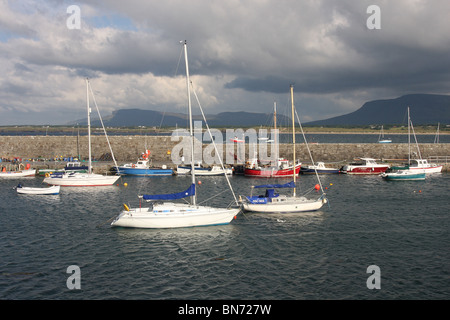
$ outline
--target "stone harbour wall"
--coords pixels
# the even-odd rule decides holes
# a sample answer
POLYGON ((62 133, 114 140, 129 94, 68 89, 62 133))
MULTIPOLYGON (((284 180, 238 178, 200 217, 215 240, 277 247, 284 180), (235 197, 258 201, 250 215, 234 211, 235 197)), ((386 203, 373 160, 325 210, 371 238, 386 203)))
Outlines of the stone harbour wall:
MULTIPOLYGON (((77 156, 79 150, 81 159, 88 159, 88 136, 80 136, 77 143, 77 136, 0 136, 0 157, 4 160, 16 157, 26 160, 31 159, 58 159, 77 156)), ((326 163, 345 163, 361 157, 369 157, 389 162, 408 158, 408 144, 385 144, 348 144, 338 143, 336 144, 308 144, 315 162, 322 161, 326 163)), ((174 167, 171 158, 171 150, 180 150, 179 145, 182 140, 172 140, 172 136, 110 136, 109 140, 118 164, 136 161, 140 154, 147 149, 151 151, 150 157, 155 164, 165 164, 170 167, 174 167)), ((92 139, 92 154, 94 159, 102 161, 111 161, 110 150, 105 136, 94 135, 92 139)), ((422 158, 428 158, 437 156, 450 158, 450 144, 419 144, 422 158)), ((306 164, 310 163, 308 152, 305 144, 296 144, 296 158, 306 164)), ((280 156, 292 159, 292 146, 288 144, 279 144, 280 156)), ((203 146, 204 151, 211 153, 212 147, 206 142, 203 146)), ((248 160, 249 145, 245 144, 245 160, 248 160)), ((223 146, 224 153, 223 158, 227 159, 226 147, 223 146)), ((412 146, 412 153, 417 152, 415 146, 412 146)), ((228 152, 228 159, 232 158, 231 152, 228 152)), ((234 149, 238 148, 235 143, 234 149)), ((268 155, 271 156, 269 148, 268 155)))

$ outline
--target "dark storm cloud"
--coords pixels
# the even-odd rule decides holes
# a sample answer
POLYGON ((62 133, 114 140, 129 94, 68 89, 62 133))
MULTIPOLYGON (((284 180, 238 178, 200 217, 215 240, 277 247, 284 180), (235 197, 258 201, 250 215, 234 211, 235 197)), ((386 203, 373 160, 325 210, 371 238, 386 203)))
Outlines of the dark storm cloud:
POLYGON ((417 1, 407 0, 387 1, 326 0, 310 1, 285 0, 273 1, 208 1, 204 0, 176 1, 76 1, 81 9, 81 29, 69 31, 66 25, 68 3, 55 1, 35 3, 31 1, 23 6, 0 0, 0 70, 4 76, 0 83, 0 87, 12 92, 0 92, 0 114, 3 107, 37 111, 62 106, 79 107, 84 77, 95 78, 97 90, 103 93, 109 110, 121 107, 162 108, 174 111, 184 103, 177 93, 184 85, 174 77, 184 75, 184 62, 181 56, 180 40, 188 40, 190 70, 203 100, 207 100, 210 114, 222 110, 270 112, 272 102, 285 96, 290 84, 294 84, 296 93, 311 106, 303 113, 312 120, 334 116, 356 110, 366 101, 400 96, 409 93, 448 93, 450 86, 448 59, 450 53, 449 22, 450 2, 441 0, 417 1), (366 25, 368 17, 367 8, 375 3, 381 10, 381 30, 369 30, 366 25), (28 92, 29 96, 13 95, 17 91, 28 92))

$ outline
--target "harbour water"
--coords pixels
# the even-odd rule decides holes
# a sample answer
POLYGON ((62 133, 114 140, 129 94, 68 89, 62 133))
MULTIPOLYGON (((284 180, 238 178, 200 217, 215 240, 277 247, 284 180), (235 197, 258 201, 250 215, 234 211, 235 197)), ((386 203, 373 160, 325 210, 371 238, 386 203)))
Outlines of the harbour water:
MULTIPOLYGON (((306 133, 305 137, 309 143, 378 143, 379 134, 371 134, 339 133, 306 133)), ((434 134, 417 134, 416 136, 418 143, 450 143, 450 134, 440 134, 438 137, 434 134)), ((20 131, 16 132, 0 132, 0 135, 23 136, 38 136, 47 135, 46 131, 35 131, 31 132, 27 131, 20 131)), ((390 138, 393 143, 408 143, 408 134, 390 134, 385 136, 385 138, 390 138)), ((77 131, 68 132, 64 131, 54 131, 48 133, 48 135, 57 136, 77 136, 77 131)), ((279 133, 279 142, 284 143, 288 143, 292 142, 292 135, 285 133, 279 133)), ((127 131, 117 132, 108 132, 108 136, 125 135, 135 135, 135 132, 131 133, 127 131)), ((160 133, 150 133, 149 136, 169 136, 173 134, 169 132, 164 132, 160 133)), ((303 134, 296 132, 296 141, 299 143, 304 143, 303 134)), ((204 133, 202 138, 207 142, 211 142, 208 134, 204 133)), ((95 135, 104 135, 104 131, 97 131, 92 134, 95 135)), ((266 133, 268 138, 272 138, 270 129, 266 131, 266 133)), ((227 140, 225 132, 223 135, 225 143, 234 143, 227 140)), ((80 132, 79 134, 83 136, 87 134, 86 132, 80 132)), ((259 134, 258 130, 253 131, 259 134)), ((147 134, 139 134, 144 136, 147 134)))
MULTIPOLYGON (((377 176, 328 175, 320 178, 331 202, 318 212, 292 215, 240 214, 229 225, 161 230, 110 228, 110 220, 122 210, 122 204, 138 205, 137 194, 179 191, 190 183, 190 177, 122 177, 117 186, 92 188, 62 188, 60 195, 50 196, 17 195, 13 187, 20 182, 26 186, 40 186, 43 180, 39 177, 16 180, 0 180, 0 298, 10 300, 96 300, 100 299, 191 300, 241 299, 272 300, 334 299, 428 299, 450 299, 450 220, 448 195, 450 175, 443 173, 427 177, 426 181, 388 182, 377 176), (72 273, 67 271, 70 265, 80 269, 80 289, 69 289, 67 282, 72 273), (367 268, 374 265, 379 267, 380 289, 368 289, 367 281, 372 274, 367 268)), ((223 177, 201 177, 198 187, 199 202, 224 206, 233 200, 223 177)), ((236 194, 248 194, 251 185, 268 182, 234 175, 230 180, 236 194)), ((300 176, 298 193, 306 192, 316 183, 315 176, 300 176)))

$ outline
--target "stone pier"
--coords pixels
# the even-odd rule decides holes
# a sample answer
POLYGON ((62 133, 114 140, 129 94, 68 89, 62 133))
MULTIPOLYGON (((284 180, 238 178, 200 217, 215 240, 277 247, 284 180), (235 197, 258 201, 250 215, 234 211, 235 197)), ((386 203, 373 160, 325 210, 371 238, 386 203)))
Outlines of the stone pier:
MULTIPOLYGON (((63 159, 78 156, 78 151, 82 160, 88 158, 88 149, 87 136, 75 137, 77 136, 0 136, 0 157, 5 161, 16 157, 26 161, 33 161, 36 165, 43 160, 63 159)), ((387 144, 379 144, 375 143, 367 144, 345 144, 341 143, 308 144, 315 162, 322 161, 326 163, 339 165, 363 157, 369 157, 388 162, 397 162, 408 158, 408 145, 395 143, 387 144)), ((140 154, 147 149, 151 152, 150 157, 155 164, 165 164, 169 167, 176 167, 172 162, 171 152, 182 140, 176 140, 169 136, 110 136, 109 139, 115 158, 119 164, 136 161, 140 154)), ((450 158, 450 144, 419 144, 422 158, 427 159, 434 157, 447 157, 448 162, 450 158)), ((102 136, 92 136, 92 154, 94 159, 101 161, 108 162, 112 159, 106 138, 102 136)), ((296 158, 306 164, 310 163, 308 152, 305 144, 296 144, 296 158)), ((292 159, 292 146, 288 144, 280 144, 279 149, 280 156, 292 159)), ((224 152, 223 159, 229 160, 232 156, 225 146, 221 146, 224 152)), ((211 152, 211 146, 206 142, 203 146, 203 152, 211 152)), ((249 152, 249 145, 245 143, 245 160, 248 160, 249 152)), ((448 164, 444 163, 446 170, 448 170, 448 164)), ((415 146, 412 151, 417 154, 415 146)), ((236 152, 236 143, 234 148, 236 152)), ((268 153, 270 157, 270 148, 268 153)))

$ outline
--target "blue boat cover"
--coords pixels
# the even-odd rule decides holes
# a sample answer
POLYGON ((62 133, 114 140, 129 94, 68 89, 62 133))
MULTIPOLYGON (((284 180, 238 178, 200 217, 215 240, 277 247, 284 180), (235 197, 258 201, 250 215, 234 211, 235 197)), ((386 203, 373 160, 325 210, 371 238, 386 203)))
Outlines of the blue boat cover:
POLYGON ((172 200, 184 198, 190 196, 195 195, 195 184, 191 184, 191 186, 186 190, 182 192, 170 194, 149 195, 143 195, 143 199, 146 200, 172 200))
POLYGON ((295 188, 295 184, 294 181, 291 181, 291 182, 284 184, 272 184, 264 185, 254 186, 254 188, 295 188))

